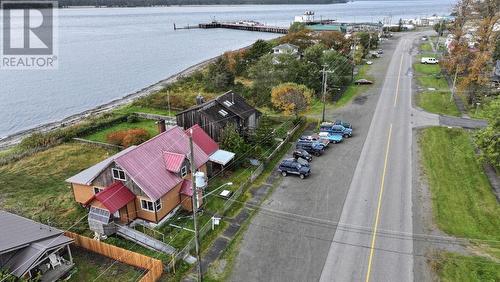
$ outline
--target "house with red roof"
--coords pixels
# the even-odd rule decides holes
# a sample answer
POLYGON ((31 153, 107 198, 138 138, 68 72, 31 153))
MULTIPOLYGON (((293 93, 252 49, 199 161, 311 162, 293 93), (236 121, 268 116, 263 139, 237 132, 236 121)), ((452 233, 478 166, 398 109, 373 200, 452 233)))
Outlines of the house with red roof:
MULTIPOLYGON (((102 226, 112 222, 127 224, 139 219, 156 225, 180 208, 191 211, 193 194, 192 187, 189 137, 192 131, 193 141, 194 161, 197 172, 207 173, 207 165, 211 156, 219 150, 218 146, 200 127, 195 127, 191 130, 185 130, 175 125, 151 139, 137 146, 130 147, 75 175, 66 180, 72 187, 75 201, 89 209, 89 224, 92 230, 105 234, 105 230, 99 230, 102 226)), ((198 201, 202 204, 202 194, 198 193, 198 201)), ((216 161, 226 161, 220 158, 216 161)))

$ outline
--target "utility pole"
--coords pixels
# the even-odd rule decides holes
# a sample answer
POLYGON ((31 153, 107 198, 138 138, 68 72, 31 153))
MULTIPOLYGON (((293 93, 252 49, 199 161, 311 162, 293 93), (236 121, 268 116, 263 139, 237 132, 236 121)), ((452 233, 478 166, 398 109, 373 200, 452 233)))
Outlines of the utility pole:
POLYGON ((191 171, 192 189, 193 193, 192 198, 192 203, 193 217, 195 236, 195 247, 197 263, 198 281, 199 282, 203 281, 202 280, 201 258, 199 242, 199 235, 197 219, 198 201, 198 191, 196 186, 195 171, 196 169, 194 156, 193 141, 192 137, 193 131, 191 128, 189 137, 190 149, 191 155, 190 153, 191 171))
POLYGON ((450 103, 453 99, 456 91, 456 83, 458 71, 458 66, 456 66, 455 72, 454 76, 452 89, 450 97, 450 103))
POLYGON ((323 76, 323 85, 322 90, 323 88, 322 99, 323 105, 322 118, 322 122, 325 122, 326 103, 327 82, 329 73, 334 73, 334 71, 328 70, 326 69, 327 65, 325 65, 324 64, 323 69, 321 72, 323 76))
POLYGON ((351 77, 351 81, 355 80, 354 79, 354 73, 355 65, 354 60, 355 62, 355 56, 356 48, 358 44, 357 43, 357 38, 355 38, 353 44, 351 48, 352 56, 352 64, 351 77))

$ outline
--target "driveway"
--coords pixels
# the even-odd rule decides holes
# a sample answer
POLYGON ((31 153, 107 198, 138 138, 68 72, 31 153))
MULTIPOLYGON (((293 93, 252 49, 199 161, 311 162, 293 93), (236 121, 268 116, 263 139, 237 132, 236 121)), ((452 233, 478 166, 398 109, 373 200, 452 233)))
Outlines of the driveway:
MULTIPOLYGON (((318 281, 322 275, 333 240, 336 229, 336 224, 340 219, 348 191, 363 148, 384 82, 388 66, 391 61, 393 52, 400 40, 396 38, 382 43, 384 57, 374 61, 369 73, 375 78, 375 84, 366 92, 355 98, 353 102, 341 109, 326 112, 329 119, 338 118, 351 122, 354 128, 354 136, 340 144, 331 145, 323 156, 315 158, 312 164, 312 175, 304 180, 291 176, 286 177, 267 200, 263 203, 262 208, 252 220, 243 238, 231 278, 232 281, 318 281)), ((353 277, 352 279, 359 281, 363 277, 353 277)), ((367 226, 372 226, 371 216, 367 226)), ((381 136, 386 137, 386 131, 381 136)))

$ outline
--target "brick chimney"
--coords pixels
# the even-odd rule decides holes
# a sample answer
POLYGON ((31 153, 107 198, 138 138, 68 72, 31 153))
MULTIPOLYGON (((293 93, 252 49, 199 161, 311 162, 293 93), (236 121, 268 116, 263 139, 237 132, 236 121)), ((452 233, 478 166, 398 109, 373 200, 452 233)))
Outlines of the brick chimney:
POLYGON ((198 94, 196 98, 196 105, 200 105, 204 103, 205 103, 205 101, 204 97, 200 94, 198 94))
POLYGON ((163 119, 161 119, 156 122, 159 134, 160 133, 162 133, 166 131, 166 127, 165 120, 163 119))

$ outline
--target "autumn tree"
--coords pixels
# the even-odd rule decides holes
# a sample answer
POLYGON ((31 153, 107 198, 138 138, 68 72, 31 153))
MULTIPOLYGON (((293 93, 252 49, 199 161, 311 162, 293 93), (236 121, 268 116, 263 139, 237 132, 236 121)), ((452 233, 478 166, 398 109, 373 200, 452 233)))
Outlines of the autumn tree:
POLYGON ((277 108, 283 111, 284 115, 290 115, 292 114, 298 117, 300 113, 301 113, 308 109, 312 99, 313 91, 309 89, 304 85, 300 85, 295 83, 284 83, 277 86, 272 89, 271 98, 272 104, 277 108))
MULTIPOLYGON (((494 32, 494 26, 500 19, 500 15, 498 12, 498 1, 494 0, 474 1, 467 1, 463 0, 461 4, 467 4, 471 6, 458 8, 462 11, 472 10, 468 13, 463 15, 465 23, 470 22, 474 23, 477 28, 475 36, 477 50, 474 52, 469 52, 468 56, 469 60, 465 62, 466 66, 464 74, 459 84, 459 88, 462 92, 466 92, 469 105, 482 100, 488 88, 487 85, 490 79, 491 67, 487 67, 491 62, 498 32, 494 32)), ((455 56, 460 55, 455 53, 455 56)), ((458 58, 456 60, 462 60, 458 58)))
POLYGON ((289 43, 297 46, 302 50, 304 50, 309 47, 313 45, 314 45, 313 37, 313 33, 309 29, 305 29, 297 32, 291 33, 290 33, 280 38, 279 42, 281 43, 279 44, 289 43))
POLYGON ((344 54, 348 54, 350 51, 351 44, 350 40, 345 38, 343 33, 342 32, 334 31, 324 31, 319 33, 316 37, 320 42, 321 43, 326 46, 327 49, 333 49, 344 54))

